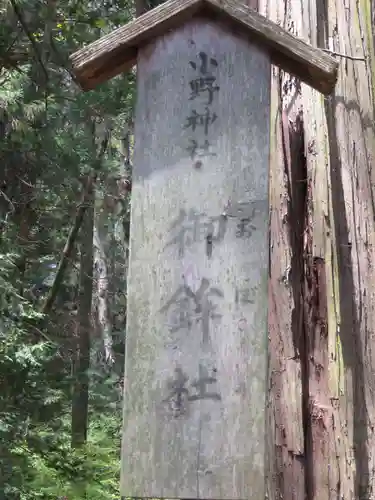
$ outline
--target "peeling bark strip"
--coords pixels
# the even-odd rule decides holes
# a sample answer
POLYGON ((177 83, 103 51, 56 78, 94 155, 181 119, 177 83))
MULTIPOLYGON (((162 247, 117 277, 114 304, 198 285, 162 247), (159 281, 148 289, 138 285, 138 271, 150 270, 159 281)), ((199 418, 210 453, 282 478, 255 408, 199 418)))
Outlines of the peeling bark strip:
MULTIPOLYGON (((271 256, 269 298, 269 331, 270 383, 267 436, 269 437, 268 450, 269 473, 268 482, 268 498, 277 500, 282 499, 299 500, 305 498, 305 455, 303 406, 301 397, 306 378, 301 371, 301 354, 304 350, 302 290, 303 250, 303 228, 305 216, 306 180, 305 164, 303 154, 304 143, 302 122, 298 115, 293 123, 285 111, 272 114, 271 130, 274 135, 274 142, 271 148, 271 184, 270 188, 271 210, 271 256)), ((282 90, 278 73, 273 78, 272 109, 280 109, 282 90)))
POLYGON ((317 498, 315 493, 324 487, 328 492, 330 467, 329 454, 329 435, 332 425, 332 409, 330 403, 328 384, 328 361, 327 304, 325 264, 322 258, 312 256, 312 238, 307 225, 306 237, 307 241, 305 253, 304 323, 306 349, 303 363, 306 368, 307 387, 304 388, 304 400, 306 420, 305 425, 306 460, 307 498, 317 498))
MULTIPOLYGON (((279 430, 283 445, 279 444, 276 433, 276 445, 274 470, 277 472, 270 487, 270 498, 314 498, 317 483, 328 485, 329 464, 328 459, 328 429, 331 425, 332 417, 326 374, 328 370, 327 301, 325 269, 324 259, 313 256, 312 213, 312 196, 311 183, 308 189, 304 137, 304 124, 299 113, 291 120, 283 109, 280 119, 280 139, 279 146, 284 162, 284 174, 286 194, 284 198, 287 208, 281 219, 286 227, 290 249, 290 266, 280 280, 289 291, 289 301, 293 308, 289 310, 290 318, 289 330, 277 334, 282 336, 282 341, 277 343, 274 327, 280 328, 280 319, 274 316, 276 303, 270 310, 269 325, 270 329, 271 365, 288 366, 288 360, 281 347, 288 342, 293 351, 291 358, 298 369, 300 387, 299 400, 295 400, 296 408, 300 409, 298 424, 301 430, 300 449, 294 449, 288 443, 294 432, 295 419, 288 421, 291 417, 289 403, 278 398, 274 416, 276 426, 279 430), (286 338, 289 334, 292 342, 286 338), (288 453, 283 453, 284 446, 288 453)), ((291 389, 295 384, 293 372, 290 365, 284 371, 272 371, 271 398, 275 397, 283 383, 291 389)), ((270 301, 275 302, 273 273, 282 256, 278 255, 277 259, 271 258, 271 292, 270 301)), ((280 227, 274 232, 271 224, 271 249, 277 241, 280 253, 280 227)), ((282 95, 282 85, 279 85, 279 95, 282 95)), ((281 304, 279 292, 276 297, 281 304)))
POLYGON ((367 62, 345 60, 340 62, 339 79, 335 95, 324 107, 318 96, 309 94, 310 126, 306 133, 316 140, 315 156, 310 154, 313 212, 313 255, 324 257, 327 290, 328 324, 327 370, 322 375, 327 381, 332 418, 331 425, 326 431, 326 463, 330 465, 325 478, 315 475, 314 500, 344 498, 365 500, 374 499, 375 444, 374 421, 375 361, 372 348, 375 325, 374 294, 375 270, 374 196, 375 162, 374 91, 375 61, 372 42, 371 5, 370 0, 346 1, 331 0, 327 3, 310 2, 310 11, 317 11, 318 25, 311 23, 312 34, 316 25, 319 44, 338 52, 365 59, 367 62), (322 182, 325 176, 326 187, 322 182))

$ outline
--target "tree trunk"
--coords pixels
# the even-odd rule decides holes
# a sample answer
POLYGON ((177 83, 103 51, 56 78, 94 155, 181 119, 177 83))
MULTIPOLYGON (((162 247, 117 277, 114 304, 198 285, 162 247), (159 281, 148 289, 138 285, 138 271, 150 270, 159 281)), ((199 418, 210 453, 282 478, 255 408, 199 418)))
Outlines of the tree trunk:
POLYGON ((273 69, 273 83, 271 129, 273 142, 271 154, 271 263, 269 309, 270 361, 269 425, 269 473, 268 490, 270 499, 359 499, 374 499, 375 444, 374 421, 375 360, 372 355, 371 338, 375 325, 374 272, 374 206, 373 197, 375 146, 374 113, 375 66, 373 28, 374 5, 368 0, 329 1, 309 0, 305 2, 261 0, 260 9, 262 13, 312 44, 339 54, 340 70, 335 94, 326 99, 288 75, 273 69))
POLYGON ((88 371, 90 364, 90 343, 91 313, 93 278, 93 244, 94 222, 94 187, 91 183, 89 194, 87 198, 87 208, 84 214, 81 237, 80 277, 78 306, 77 329, 76 340, 77 338, 76 350, 73 371, 74 382, 72 400, 72 447, 78 447, 86 443, 87 437, 88 415, 88 396, 89 386, 88 371))
MULTIPOLYGON (((105 249, 105 242, 100 230, 100 219, 99 214, 96 214, 94 226, 94 252, 96 293, 96 314, 98 326, 103 346, 105 362, 110 366, 113 364, 114 360, 111 322, 109 312, 109 284, 107 264, 107 257, 105 249)), ((105 213, 106 218, 109 219, 109 214, 105 213)))

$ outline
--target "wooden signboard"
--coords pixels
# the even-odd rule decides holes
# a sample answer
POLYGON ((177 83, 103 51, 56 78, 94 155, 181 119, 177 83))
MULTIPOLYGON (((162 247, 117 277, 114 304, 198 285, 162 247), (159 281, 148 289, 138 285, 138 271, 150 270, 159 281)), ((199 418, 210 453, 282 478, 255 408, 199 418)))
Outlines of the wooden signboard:
POLYGON ((131 243, 126 350, 121 492, 123 496, 210 499, 264 499, 264 441, 267 356, 268 204, 270 61, 268 55, 212 22, 196 19, 145 48, 139 54, 131 224, 131 243))
POLYGON ((221 500, 261 500, 265 498, 265 418, 267 355, 268 207, 268 171, 270 147, 270 74, 272 61, 323 93, 331 93, 337 78, 337 63, 331 56, 303 42, 237 0, 170 0, 72 55, 73 70, 84 89, 88 90, 137 64, 137 94, 128 293, 121 487, 121 496, 221 500))

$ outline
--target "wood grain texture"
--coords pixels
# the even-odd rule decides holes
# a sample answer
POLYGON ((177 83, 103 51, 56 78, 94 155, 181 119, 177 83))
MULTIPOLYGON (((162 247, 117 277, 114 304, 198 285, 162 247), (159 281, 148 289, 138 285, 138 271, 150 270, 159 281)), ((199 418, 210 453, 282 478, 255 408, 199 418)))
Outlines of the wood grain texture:
POLYGON ((280 99, 271 111, 271 129, 277 133, 281 107, 285 109, 290 127, 290 140, 296 132, 306 145, 298 163, 305 183, 286 174, 285 138, 273 133, 274 146, 271 150, 271 190, 270 201, 272 208, 271 236, 270 355, 271 374, 270 395, 272 402, 272 473, 268 495, 269 500, 300 500, 375 499, 375 437, 374 426, 375 360, 372 354, 373 332, 375 328, 374 287, 375 235, 374 228, 375 163, 374 88, 375 62, 373 40, 375 25, 371 17, 371 0, 329 1, 261 0, 261 7, 272 19, 289 28, 295 35, 348 57, 341 58, 335 94, 329 101, 305 85, 300 86, 288 75, 276 76, 272 87, 280 88, 280 99), (302 245, 294 243, 296 234, 302 235, 302 245), (291 279, 283 283, 286 268, 291 279), (304 197, 302 211, 298 199, 304 197), (305 339, 305 347, 301 350, 301 338, 305 339), (302 253, 303 268, 298 261, 302 253), (302 321, 299 313, 303 305, 302 321))
POLYGON ((83 89, 88 90, 116 75, 131 68, 135 64, 137 52, 139 48, 170 31, 179 28, 194 16, 205 16, 211 20, 215 19, 225 24, 233 31, 253 43, 257 43, 261 48, 269 53, 273 63, 292 74, 324 94, 331 93, 336 83, 338 63, 333 57, 295 37, 280 26, 257 13, 248 6, 237 0, 170 0, 73 54, 71 58, 73 69, 83 89))
POLYGON ((131 223, 131 234, 124 395, 124 421, 122 447, 121 496, 136 497, 228 499, 260 500, 265 494, 264 468, 267 353, 268 211, 269 116, 270 61, 264 53, 227 33, 215 24, 195 20, 139 52, 138 83, 131 223), (195 139, 202 148, 195 152, 204 155, 203 141, 209 141, 208 155, 191 158, 187 149, 195 139), (197 114, 206 116, 198 119, 194 131, 193 118, 197 114), (204 387, 196 382, 204 376, 207 383, 204 387), (206 119, 210 122, 205 136, 206 119))

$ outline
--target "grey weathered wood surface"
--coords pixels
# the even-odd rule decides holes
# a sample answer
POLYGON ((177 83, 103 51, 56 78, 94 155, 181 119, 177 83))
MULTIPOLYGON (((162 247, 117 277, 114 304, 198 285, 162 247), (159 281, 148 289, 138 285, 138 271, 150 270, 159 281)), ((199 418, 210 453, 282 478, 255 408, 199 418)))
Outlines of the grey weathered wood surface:
POLYGON ((325 94, 331 93, 336 83, 338 63, 333 57, 295 37, 280 26, 264 17, 239 0, 170 0, 105 36, 73 54, 71 58, 73 69, 83 89, 88 90, 116 75, 129 69, 135 64, 138 49, 146 43, 151 43, 156 37, 166 34, 169 30, 178 28, 193 16, 203 14, 210 18, 224 23, 234 31, 253 43, 256 42, 268 52, 273 63, 296 76, 319 91, 325 94))
POLYGON ((139 52, 134 164, 131 216, 131 234, 124 395, 124 419, 122 445, 121 495, 137 497, 228 499, 264 500, 265 411, 267 359, 268 205, 270 62, 265 54, 212 23, 195 20, 139 52), (204 112, 207 108, 217 116, 210 126, 206 136, 216 156, 191 158, 186 150, 190 139, 205 141, 204 133, 184 128, 193 112, 204 112), (200 51, 217 60, 207 67, 217 79, 212 85, 220 87, 209 106, 207 93, 191 100, 189 82, 198 76, 200 51), (194 400, 199 391, 193 385, 199 373, 200 364, 215 381, 206 387, 221 398, 194 400), (178 369, 188 378, 179 411, 176 396, 172 397, 168 385, 178 369), (203 213, 195 232, 192 221, 185 220, 171 228, 182 211, 203 213), (183 284, 185 301, 168 310, 168 301, 183 284), (197 296, 202 284, 209 285, 206 296, 212 305, 207 329, 207 301, 197 296), (241 236, 241 217, 252 219, 246 238, 241 236), (188 298, 188 289, 195 293, 197 304, 188 298), (181 306, 186 316, 178 317, 181 306), (185 231, 183 241, 178 237, 185 231))

